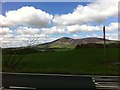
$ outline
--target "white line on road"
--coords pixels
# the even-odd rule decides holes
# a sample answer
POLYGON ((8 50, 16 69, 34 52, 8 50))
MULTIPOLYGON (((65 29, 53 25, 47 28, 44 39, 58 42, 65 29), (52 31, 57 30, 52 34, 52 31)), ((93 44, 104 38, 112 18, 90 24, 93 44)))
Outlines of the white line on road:
POLYGON ((92 77, 109 77, 107 78, 112 77, 116 77, 116 78, 120 76, 107 76, 95 75, 74 75, 62 74, 45 74, 33 73, 18 73, 6 72, 0 72, 1 73, 6 74, 10 74, 23 75, 46 75, 50 76, 48 75, 53 76, 79 76, 92 77))
POLYGON ((10 89, 20 89, 24 90, 22 89, 26 90, 24 89, 31 90, 36 90, 36 88, 28 87, 21 87, 13 86, 9 86, 10 89))

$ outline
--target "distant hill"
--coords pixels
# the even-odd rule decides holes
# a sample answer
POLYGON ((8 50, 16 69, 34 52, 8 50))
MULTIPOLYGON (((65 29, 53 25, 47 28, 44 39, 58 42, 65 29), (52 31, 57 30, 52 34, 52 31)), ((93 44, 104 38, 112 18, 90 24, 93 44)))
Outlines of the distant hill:
MULTIPOLYGON (((36 46, 40 48, 75 48, 76 45, 86 44, 93 43, 99 44, 103 44, 103 38, 92 37, 80 39, 75 39, 67 37, 64 37, 60 38, 51 42, 46 43, 37 45, 36 46)), ((111 40, 107 40, 106 38, 106 44, 111 43, 115 43, 118 41, 111 40)))
MULTIPOLYGON (((23 53, 21 54, 26 53, 31 53, 41 51, 63 51, 70 50, 78 48, 84 48, 84 47, 88 48, 99 47, 103 47, 103 38, 90 37, 90 38, 75 39, 67 37, 64 37, 60 38, 51 42, 41 44, 30 46, 32 47, 25 46, 27 47, 21 47, 7 48, 3 48, 2 50, 5 54, 7 51, 7 53, 11 52, 9 53, 14 53, 19 51, 20 54, 23 53)), ((117 44, 115 44, 119 41, 109 40, 106 39, 106 43, 107 45, 105 46, 110 47, 117 47, 117 44)))

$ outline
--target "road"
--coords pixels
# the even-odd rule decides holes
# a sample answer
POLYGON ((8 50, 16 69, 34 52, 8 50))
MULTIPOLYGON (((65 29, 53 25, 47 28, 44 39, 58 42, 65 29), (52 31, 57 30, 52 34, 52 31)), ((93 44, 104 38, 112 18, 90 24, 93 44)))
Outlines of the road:
POLYGON ((37 90, 44 88, 82 88, 95 90, 95 85, 92 79, 92 77, 87 76, 71 75, 64 75, 48 74, 29 74, 19 73, 21 74, 15 73, 3 73, 2 78, 3 87, 8 88, 15 88, 15 87, 27 89, 28 88, 30 89, 28 90, 33 89, 39 89, 37 90))
POLYGON ((22 88, 22 90, 25 89, 30 90, 30 89, 34 90, 39 89, 37 90, 44 88, 73 88, 73 89, 76 88, 81 88, 96 90, 94 89, 99 90, 120 90, 120 77, 118 76, 101 76, 97 75, 99 76, 93 75, 71 75, 55 74, 39 74, 23 73, 5 73, 1 74, 3 75, 2 82, 3 80, 3 87, 8 88, 13 88, 11 89, 2 89, 5 90, 18 90, 22 88))
POLYGON ((94 84, 95 82, 96 89, 101 90, 120 90, 120 77, 118 76, 93 76, 94 84))

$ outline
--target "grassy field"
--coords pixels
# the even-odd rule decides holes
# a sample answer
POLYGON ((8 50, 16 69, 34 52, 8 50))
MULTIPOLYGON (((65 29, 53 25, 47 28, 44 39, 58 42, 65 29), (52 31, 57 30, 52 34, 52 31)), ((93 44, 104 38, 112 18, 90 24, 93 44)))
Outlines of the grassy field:
MULTIPOLYGON (((118 60, 118 49, 116 48, 108 48, 106 51, 106 56, 104 60, 104 50, 101 48, 97 49, 93 48, 82 48, 80 49, 76 49, 67 51, 51 52, 39 52, 25 55, 23 59, 22 58, 23 63, 21 64, 13 71, 12 72, 24 72, 41 73, 54 73, 71 74, 88 74, 109 75, 117 75, 118 73, 118 66, 113 63, 118 60)), ((3 71, 11 72, 11 70, 5 69, 5 67, 3 67, 3 71)))

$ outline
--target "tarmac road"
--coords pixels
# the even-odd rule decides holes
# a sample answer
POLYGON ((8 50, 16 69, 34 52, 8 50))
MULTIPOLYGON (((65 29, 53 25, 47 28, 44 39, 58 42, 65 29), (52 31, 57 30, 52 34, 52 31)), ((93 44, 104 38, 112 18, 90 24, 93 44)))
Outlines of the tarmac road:
POLYGON ((64 75, 48 74, 33 74, 17 73, 3 73, 2 76, 2 83, 3 87, 8 88, 18 87, 19 88, 30 89, 28 90, 33 89, 39 89, 37 90, 44 88, 42 89, 47 88, 71 88, 90 89, 95 90, 95 85, 92 79, 92 77, 87 76, 71 75, 64 75))

